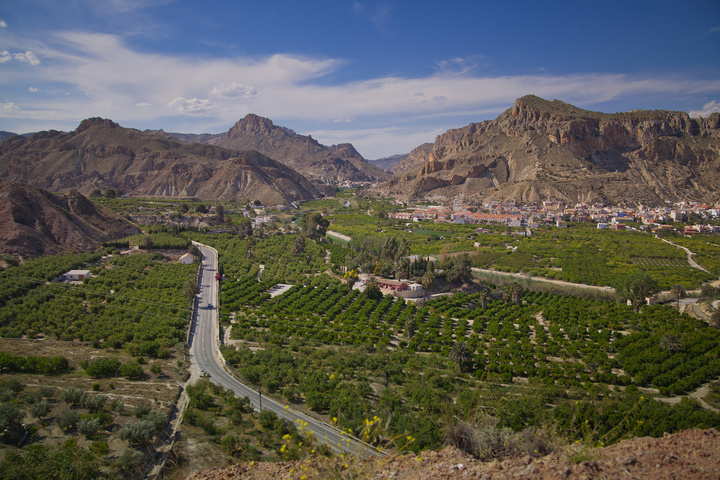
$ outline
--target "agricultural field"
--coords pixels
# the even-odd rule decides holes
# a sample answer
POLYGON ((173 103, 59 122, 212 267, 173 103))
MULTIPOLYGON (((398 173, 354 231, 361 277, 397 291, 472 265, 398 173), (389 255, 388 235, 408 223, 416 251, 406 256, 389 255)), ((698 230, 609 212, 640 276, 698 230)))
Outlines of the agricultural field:
MULTIPOLYGON (((573 410, 571 399, 586 405, 581 415, 593 426, 592 433, 582 429, 586 441, 609 443, 629 435, 654 434, 673 427, 668 421, 693 411, 686 421, 715 426, 720 418, 687 399, 675 406, 644 400, 653 396, 686 394, 720 375, 720 332, 668 306, 644 307, 637 315, 631 307, 613 302, 546 293, 502 289, 489 284, 477 293, 461 293, 432 300, 419 307, 391 296, 371 298, 328 275, 309 274, 283 295, 271 299, 264 293, 270 285, 252 266, 253 250, 244 257, 221 256, 225 270, 236 274, 223 282, 222 322, 236 345, 223 348, 223 355, 244 379, 291 405, 337 421, 345 428, 357 432, 371 417, 389 418, 387 436, 392 437, 407 433, 415 439, 411 449, 438 447, 442 441, 442 418, 449 413, 465 416, 476 404, 491 404, 507 427, 554 425, 573 440, 582 432, 574 428, 579 412, 573 410), (647 422, 609 429, 602 426, 611 410, 621 417, 647 418, 647 422), (509 394, 519 402, 500 402, 509 394), (533 403, 538 396, 544 400, 541 404, 533 403)), ((332 246, 330 259, 341 260, 348 247, 332 246)), ((282 240, 290 247, 292 235, 282 240)))
MULTIPOLYGON (((240 218, 240 206, 228 206, 224 225, 236 233, 211 234, 170 226, 148 226, 143 235, 108 244, 102 253, 33 259, 0 271, 0 420, 7 419, 15 436, 0 448, 0 470, 17 471, 42 458, 70 457, 89 472, 115 477, 138 476, 149 464, 145 453, 159 447, 159 424, 166 421, 187 376, 185 341, 197 266, 176 263, 193 239, 215 247, 219 251, 221 337, 228 340, 220 351, 239 377, 265 394, 358 436, 372 431, 372 442, 401 451, 441 447, 447 430, 458 420, 480 422, 554 442, 582 442, 588 445, 610 444, 632 436, 661 434, 687 428, 720 427, 720 416, 688 396, 707 389, 706 401, 717 406, 720 371, 720 332, 704 322, 675 310, 675 304, 634 307, 608 300, 580 297, 473 280, 468 266, 603 286, 616 284, 643 271, 667 291, 678 283, 688 290, 717 277, 719 248, 713 238, 667 237, 697 253, 694 259, 714 274, 691 268, 682 249, 640 232, 599 231, 587 225, 535 230, 530 237, 513 235, 504 227, 489 227, 489 233, 475 233, 477 226, 389 221, 380 213, 396 207, 384 202, 346 197, 304 203, 296 223, 302 226, 313 212, 325 209, 333 230, 352 236, 351 242, 286 234, 290 215, 251 234, 240 218), (357 271, 409 278, 448 293, 416 304, 371 290, 364 294, 348 287, 357 271), (88 268, 93 278, 70 284, 52 281, 66 270, 88 268), (293 285, 286 293, 271 298, 270 289, 279 283, 293 285), (130 256, 118 253, 134 244, 143 248, 130 256), (406 259, 412 255, 433 256, 437 261, 406 259)), ((269 414, 252 414, 246 399, 240 399, 203 378, 186 389, 189 399, 180 437, 170 458, 169 478, 182 478, 198 469, 239 460, 271 461, 327 454, 312 439, 269 414)), ((132 199, 106 199, 106 204, 127 213, 152 207, 181 214, 182 203, 132 199)), ((192 203, 187 203, 187 215, 205 215, 192 203)))
POLYGON ((0 417, 4 432, 0 455, 0 470, 7 472, 25 471, 40 475, 56 457, 73 458, 85 478, 137 476, 148 468, 151 453, 161 445, 161 433, 166 427, 187 375, 184 344, 191 303, 183 291, 188 281, 194 282, 197 266, 176 263, 182 252, 137 252, 132 255, 68 255, 31 260, 0 272, 0 417), (82 282, 65 283, 52 281, 68 269, 90 269, 93 277, 82 282))
POLYGON ((667 290, 679 283, 687 289, 698 288, 704 282, 716 279, 720 274, 720 244, 716 237, 688 238, 679 235, 667 237, 680 245, 686 246, 698 254, 695 259, 711 273, 690 267, 684 251, 647 233, 627 231, 597 230, 593 224, 572 224, 566 229, 547 227, 533 230, 531 235, 509 235, 507 227, 481 226, 491 233, 476 234, 477 225, 435 224, 429 221, 411 223, 389 220, 383 221, 366 214, 331 215, 332 222, 330 229, 352 237, 354 243, 380 242, 383 237, 394 236, 406 245, 409 254, 433 256, 437 258, 467 251, 474 267, 507 272, 522 273, 575 283, 603 286, 613 286, 622 278, 641 269, 657 279, 662 289, 667 290))

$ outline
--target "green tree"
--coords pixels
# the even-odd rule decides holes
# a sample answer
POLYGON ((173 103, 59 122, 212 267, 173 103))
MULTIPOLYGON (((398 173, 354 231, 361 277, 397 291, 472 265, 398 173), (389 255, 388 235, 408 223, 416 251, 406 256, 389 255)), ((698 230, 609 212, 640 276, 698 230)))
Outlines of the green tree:
POLYGON ((479 299, 481 303, 481 306, 483 310, 486 308, 487 301, 489 294, 488 290, 484 287, 479 293, 479 299))
POLYGON ((412 315, 411 315, 406 318, 405 322, 405 326, 407 334, 407 336, 410 340, 414 334, 416 326, 416 321, 414 316, 412 315))
POLYGON ((521 285, 517 282, 512 282, 508 287, 508 293, 513 303, 519 304, 521 296, 523 290, 521 285))
POLYGON ((50 411, 50 407, 46 399, 44 399, 30 406, 30 414, 35 418, 42 420, 48 415, 50 411))
POLYGON ((676 301, 676 311, 678 315, 679 313, 679 303, 681 299, 686 297, 686 291, 682 285, 678 284, 677 284, 671 288, 671 294, 675 297, 676 301))
POLYGON ((324 237, 330 224, 329 220, 325 219, 321 214, 316 212, 317 213, 307 213, 302 216, 301 223, 301 229, 304 236, 313 240, 318 240, 323 237, 324 237))
POLYGON ((623 298, 631 301, 636 314, 639 313, 640 306, 645 302, 645 299, 657 293, 659 289, 657 281, 645 272, 640 269, 631 275, 620 281, 616 288, 616 292, 623 298))
POLYGON ((664 350, 671 352, 678 352, 684 350, 685 346, 681 340, 677 335, 673 334, 669 334, 664 336, 660 339, 659 346, 664 350))
POLYGON ((188 248, 188 253, 189 253, 198 260, 202 260, 202 254, 198 246, 196 245, 190 245, 188 248))
POLYGON ((457 342, 452 348, 449 353, 449 358, 456 362, 459 371, 462 371, 464 366, 472 359, 472 353, 468 346, 465 342, 457 342))
POLYGON ((421 278, 421 282, 426 292, 434 285, 435 281, 435 276, 434 272, 428 271, 426 271, 421 278))
POLYGON ((223 205, 216 205, 215 210, 216 216, 219 222, 224 223, 225 221, 225 211, 223 205))
POLYGON ((196 297, 199 293, 199 288, 194 280, 188 280, 185 284, 183 288, 183 295, 188 298, 196 297))

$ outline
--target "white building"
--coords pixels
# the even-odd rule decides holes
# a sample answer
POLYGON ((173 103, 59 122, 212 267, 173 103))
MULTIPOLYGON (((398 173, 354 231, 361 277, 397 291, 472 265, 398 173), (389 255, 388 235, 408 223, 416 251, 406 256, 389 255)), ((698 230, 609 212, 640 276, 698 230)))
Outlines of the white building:
POLYGON ((72 270, 65 273, 65 279, 68 281, 82 281, 86 278, 91 278, 90 270, 72 270))
POLYGON ((195 259, 195 258, 192 254, 188 253, 186 253, 180 257, 180 263, 186 265, 188 265, 194 263, 195 259))

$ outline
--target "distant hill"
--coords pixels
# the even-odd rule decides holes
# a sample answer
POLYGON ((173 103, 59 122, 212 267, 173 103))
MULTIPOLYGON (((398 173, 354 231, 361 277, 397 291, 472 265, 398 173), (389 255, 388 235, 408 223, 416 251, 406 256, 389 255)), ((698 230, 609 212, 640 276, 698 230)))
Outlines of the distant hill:
POLYGON ((410 154, 398 154, 391 156, 373 160, 368 160, 368 162, 386 171, 387 172, 391 172, 393 167, 399 162, 406 158, 410 154))
POLYGON ((255 150, 298 171, 309 179, 332 185, 337 185, 345 181, 354 182, 382 181, 391 178, 388 173, 364 160, 351 144, 334 145, 329 147, 321 144, 310 136, 299 135, 290 129, 276 125, 269 119, 252 114, 248 114, 225 133, 216 135, 204 134, 200 135, 169 133, 176 138, 188 142, 199 142, 239 150, 255 150))
POLYGON ((73 189, 86 194, 97 188, 101 189, 114 188, 130 195, 180 197, 193 197, 203 200, 259 201, 271 205, 321 197, 321 191, 303 176, 286 166, 254 151, 237 151, 209 145, 184 143, 157 132, 143 132, 122 127, 108 119, 93 118, 83 121, 74 132, 65 133, 54 131, 39 132, 29 138, 13 137, 0 144, 0 178, 27 183, 56 192, 63 192, 73 189))
POLYGON ((17 135, 16 133, 4 131, 0 131, 0 142, 4 141, 6 139, 17 135))
POLYGON ((515 105, 494 120, 471 124, 439 135, 433 144, 422 145, 393 167, 394 178, 376 189, 377 193, 408 199, 448 200, 460 194, 469 200, 536 202, 546 199, 614 203, 626 201, 654 204, 685 200, 716 202, 720 197, 720 113, 714 113, 705 119, 691 119, 686 112, 664 111, 635 111, 612 114, 588 111, 557 100, 548 101, 535 96, 527 96, 516 100, 515 105))
POLYGON ((67 196, 58 196, 41 189, 24 184, 4 181, 0 180, 0 252, 14 255, 29 256, 94 250, 104 242, 112 239, 140 233, 139 228, 122 217, 96 204, 76 191, 71 191, 67 196))

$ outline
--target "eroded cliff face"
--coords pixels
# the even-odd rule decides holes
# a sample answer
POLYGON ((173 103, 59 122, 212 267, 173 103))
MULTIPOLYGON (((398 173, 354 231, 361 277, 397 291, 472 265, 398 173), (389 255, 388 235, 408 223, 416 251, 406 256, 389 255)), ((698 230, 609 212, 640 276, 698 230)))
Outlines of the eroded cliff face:
POLYGON ((641 201, 647 203, 660 203, 666 200, 698 200, 712 202, 719 198, 716 185, 720 184, 720 114, 715 113, 706 119, 693 119, 683 112, 657 111, 636 111, 614 114, 606 114, 584 110, 556 100, 551 102, 533 96, 517 99, 513 106, 496 119, 451 130, 437 137, 435 143, 417 148, 403 168, 395 170, 396 176, 379 189, 382 193, 405 198, 427 198, 448 199, 459 194, 471 199, 537 201, 548 198, 558 198, 570 201, 641 201))
POLYGON ((0 252, 13 255, 28 256, 84 251, 92 251, 108 240, 140 233, 140 229, 134 224, 114 213, 97 205, 76 191, 71 191, 65 196, 57 196, 43 190, 28 185, 0 180, 0 252))

